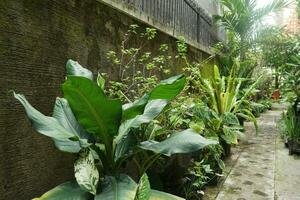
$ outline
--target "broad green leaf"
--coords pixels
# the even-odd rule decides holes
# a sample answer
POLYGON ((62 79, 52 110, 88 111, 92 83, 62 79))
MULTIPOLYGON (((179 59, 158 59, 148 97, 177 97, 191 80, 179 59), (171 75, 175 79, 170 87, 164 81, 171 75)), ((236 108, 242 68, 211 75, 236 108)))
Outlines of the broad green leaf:
POLYGON ((150 93, 146 94, 141 98, 132 103, 127 104, 123 105, 123 115, 122 119, 125 120, 131 119, 137 115, 142 114, 145 106, 149 100, 161 99, 170 100, 174 99, 182 90, 184 88, 186 79, 184 75, 177 75, 179 76, 174 76, 160 82, 150 93))
POLYGON ((119 129, 118 137, 116 139, 117 144, 119 140, 120 139, 126 135, 132 128, 137 128, 141 126, 142 124, 149 123, 163 111, 168 102, 167 100, 157 99, 158 100, 153 100, 149 101, 145 107, 144 111, 141 115, 137 115, 137 116, 129 120, 124 121, 121 125, 119 129))
POLYGON ((97 187, 99 180, 99 173, 95 165, 94 157, 93 156, 91 152, 87 149, 84 149, 80 154, 74 165, 75 179, 76 177, 77 182, 81 188, 95 195, 96 193, 97 187))
POLYGON ((62 127, 56 118, 50 117, 44 115, 37 110, 33 107, 31 105, 26 99, 23 95, 14 93, 14 96, 24 107, 28 117, 32 123, 32 124, 36 131, 42 134, 52 138, 59 139, 63 139, 74 138, 74 134, 65 129, 63 126, 62 127))
POLYGON ((38 198, 34 198, 33 200, 89 200, 91 199, 91 195, 87 192, 81 189, 77 183, 75 182, 77 181, 73 181, 71 182, 67 182, 57 186, 38 198))
POLYGON ((105 181, 102 186, 102 191, 100 194, 96 195, 95 200, 134 200, 137 188, 137 185, 129 176, 121 174, 120 177, 115 177, 109 176, 105 177, 105 181))
POLYGON ((150 197, 151 189, 147 174, 144 174, 140 179, 137 190, 136 195, 134 199, 135 200, 149 200, 150 197))
POLYGON ((83 67, 77 62, 70 59, 67 62, 66 67, 67 75, 70 76, 68 75, 83 77, 87 78, 91 80, 93 80, 93 76, 92 72, 87 69, 83 67))
POLYGON ((68 101, 76 117, 80 124, 84 127, 87 132, 92 133, 97 136, 108 146, 111 144, 112 139, 117 133, 119 126, 122 114, 121 102, 118 100, 111 100, 106 97, 103 92, 101 88, 99 87, 93 82, 87 78, 81 77, 68 76, 66 82, 63 84, 62 89, 65 97, 68 101))
POLYGON ((81 149, 83 147, 88 147, 89 145, 88 140, 91 136, 87 133, 86 133, 82 127, 77 121, 66 99, 60 98, 56 98, 56 100, 53 113, 53 117, 57 119, 60 124, 67 130, 74 135, 78 137, 77 141, 66 139, 53 139, 56 146, 59 150, 72 153, 78 153, 81 149))
MULTIPOLYGON (((109 176, 105 178, 105 182, 101 185, 103 190, 100 194, 96 195, 95 200, 133 200, 135 199, 138 188, 138 186, 129 176, 121 174, 120 177, 113 177, 109 176)), ((183 198, 177 197, 173 195, 166 193, 154 190, 151 190, 150 196, 149 200, 184 200, 183 198)))
POLYGON ((140 148, 152 151, 156 153, 163 154, 167 156, 172 156, 170 155, 176 154, 189 153, 197 151, 209 145, 218 144, 218 142, 214 140, 204 138, 192 129, 187 129, 187 130, 180 132, 175 133, 173 134, 168 138, 161 142, 151 141, 147 141, 143 142, 140 144, 140 148))
POLYGON ((125 152, 126 154, 125 150, 129 150, 128 146, 127 145, 129 144, 127 140, 131 139, 126 137, 128 136, 127 135, 131 129, 138 128, 143 124, 145 124, 149 123, 157 117, 163 110, 167 104, 167 100, 151 100, 146 106, 142 115, 138 115, 134 118, 129 120, 127 120, 121 124, 118 135, 115 140, 115 141, 117 145, 115 156, 115 160, 117 160, 121 157, 122 157, 125 152))
POLYGON ((149 100, 158 99, 162 99, 171 100, 175 98, 183 89, 185 85, 186 79, 184 75, 176 75, 178 76, 174 76, 160 82, 149 94, 149 100))
POLYGON ((126 120, 134 118, 134 117, 143 113, 145 106, 147 103, 149 98, 149 94, 145 94, 139 99, 133 102, 134 103, 129 103, 125 104, 122 106, 123 112, 122 120, 126 120))
POLYGON ((185 199, 171 194, 155 190, 151 190, 151 192, 149 200, 185 200, 185 199))

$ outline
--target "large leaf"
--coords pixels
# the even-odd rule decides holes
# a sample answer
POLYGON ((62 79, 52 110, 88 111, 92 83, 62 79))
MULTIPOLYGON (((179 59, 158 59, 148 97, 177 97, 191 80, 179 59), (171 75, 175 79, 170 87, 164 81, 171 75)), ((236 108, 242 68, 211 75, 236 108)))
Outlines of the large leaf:
POLYGON ((93 76, 92 72, 87 69, 83 67, 77 62, 70 59, 67 62, 66 67, 67 75, 78 76, 87 78, 91 80, 93 80, 93 76))
POLYGON ((137 185, 129 176, 125 175, 120 175, 120 177, 115 177, 109 176, 105 177, 105 181, 102 186, 103 191, 95 197, 95 200, 134 200, 137 188, 137 185))
POLYGON ((97 190, 97 186, 99 181, 99 173, 95 165, 95 162, 92 153, 87 149, 86 149, 80 153, 80 156, 76 161, 74 165, 75 177, 79 186, 90 193, 95 195, 97 190))
MULTIPOLYGON (((136 191, 140 191, 142 190, 138 190, 138 186, 129 176, 125 175, 120 175, 120 177, 118 178, 109 176, 108 178, 107 176, 105 182, 102 186, 103 191, 95 197, 95 200, 134 200, 138 192, 136 191)), ((151 190, 149 200, 184 200, 183 198, 177 197, 173 195, 166 193, 154 190, 151 190)))
POLYGON ((64 96, 68 101, 76 117, 79 122, 85 129, 87 131, 96 135, 107 145, 111 144, 112 139, 117 133, 119 126, 121 118, 122 113, 121 102, 118 100, 113 100, 107 99, 103 92, 101 88, 99 87, 93 82, 87 78, 81 77, 68 76, 66 81, 62 87, 64 96))
POLYGON ((67 130, 74 135, 78 137, 77 141, 66 139, 53 139, 57 148, 62 151, 73 153, 78 153, 81 149, 83 147, 88 147, 89 145, 88 140, 91 136, 87 133, 86 133, 82 127, 77 121, 66 99, 60 98, 56 98, 56 102, 54 107, 53 116, 53 117, 57 119, 60 124, 67 130))
POLYGON ((89 200, 91 199, 91 195, 87 192, 81 189, 78 184, 74 181, 72 182, 67 182, 60 185, 54 188, 38 198, 34 198, 33 200, 89 200))
POLYGON ((149 96, 149 100, 158 99, 162 99, 171 100, 175 98, 183 89, 184 88, 186 79, 184 75, 179 75, 168 78, 167 80, 163 80, 150 92, 149 96))
POLYGON ((116 153, 115 155, 115 159, 117 159, 123 155, 128 148, 123 145, 125 144, 123 143, 128 144, 127 140, 131 138, 126 137, 128 136, 127 135, 131 129, 138 128, 143 124, 149 123, 159 115, 163 110, 167 104, 167 100, 163 100, 160 99, 156 100, 151 100, 146 106, 143 113, 144 114, 138 115, 134 118, 126 121, 122 123, 119 129, 119 133, 115 141, 117 145, 116 153))
POLYGON ((127 104, 123 105, 123 120, 131 119, 137 115, 142 114, 145 106, 147 104, 148 100, 161 99, 171 100, 175 98, 182 90, 184 88, 186 79, 184 75, 177 75, 179 76, 174 76, 160 82, 150 93, 146 94, 141 98, 132 103, 127 104))
POLYGON ((149 200, 150 196, 151 189, 147 174, 145 173, 140 179, 136 193, 135 198, 134 200, 149 200))
POLYGON ((14 96, 24 107, 28 117, 32 123, 33 126, 36 130, 38 132, 49 137, 51 137, 57 139, 63 139, 74 138, 74 134, 66 129, 62 126, 61 125, 56 118, 46 116, 41 113, 33 107, 31 105, 26 99, 23 95, 14 93, 14 96))
POLYGON ((187 129, 187 130, 173 134, 168 138, 161 142, 151 141, 146 141, 141 143, 140 146, 143 149, 152 151, 156 153, 163 154, 167 156, 170 156, 174 154, 190 153, 201 149, 207 146, 207 145, 218 144, 218 142, 214 140, 204 138, 192 129, 187 129))
POLYGON ((128 142, 131 138, 128 138, 127 135, 131 129, 138 128, 143 124, 145 124, 149 123, 161 113, 167 104, 167 100, 163 100, 160 99, 156 100, 151 100, 146 106, 143 114, 142 115, 138 115, 134 118, 129 120, 127 120, 121 124, 118 135, 115 140, 115 141, 117 145, 115 156, 115 160, 117 160, 126 153, 129 149, 128 142))

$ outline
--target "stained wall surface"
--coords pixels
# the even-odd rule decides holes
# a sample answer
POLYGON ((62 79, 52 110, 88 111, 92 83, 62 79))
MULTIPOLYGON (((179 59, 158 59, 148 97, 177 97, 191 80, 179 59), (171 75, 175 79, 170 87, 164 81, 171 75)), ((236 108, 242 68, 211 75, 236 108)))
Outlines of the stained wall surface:
MULTIPOLYGON (((93 0, 0 0, 0 7, 0 200, 27 200, 38 196, 57 185, 73 178, 73 163, 76 156, 57 151, 50 139, 35 132, 26 116, 23 108, 12 96, 11 90, 25 94, 30 103, 43 113, 47 115, 51 115, 55 97, 61 95, 60 85, 65 75, 65 64, 68 58, 78 60, 83 66, 87 66, 95 73, 99 71, 106 72, 112 77, 116 74, 117 69, 113 68, 106 58, 106 52, 110 50, 118 50, 123 36, 130 24, 139 23, 133 19, 107 6, 93 0)), ((149 51, 154 51, 162 42, 170 45, 169 54, 174 55, 176 51, 176 40, 168 35, 160 33, 153 43, 147 47, 149 51)), ((190 48, 190 57, 197 59, 205 55, 195 49, 190 48)), ((179 72, 183 64, 174 62, 170 67, 173 74, 179 72)))

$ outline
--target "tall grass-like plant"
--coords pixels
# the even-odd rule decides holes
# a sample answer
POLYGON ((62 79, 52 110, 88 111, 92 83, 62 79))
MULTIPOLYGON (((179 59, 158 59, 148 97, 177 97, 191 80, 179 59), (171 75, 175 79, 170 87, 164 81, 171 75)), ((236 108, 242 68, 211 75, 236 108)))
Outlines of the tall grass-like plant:
POLYGON ((249 108, 250 104, 248 100, 249 97, 252 93, 256 85, 259 81, 259 79, 253 84, 246 89, 243 93, 240 88, 241 86, 242 80, 235 77, 235 75, 237 64, 232 69, 230 75, 227 77, 220 75, 218 67, 214 65, 213 75, 205 78, 201 78, 201 87, 202 89, 208 97, 207 102, 210 108, 216 113, 217 113, 221 120, 221 124, 220 127, 224 129, 218 134, 229 144, 237 143, 237 136, 240 132, 238 127, 239 123, 237 117, 240 117, 253 122, 257 130, 258 128, 256 119, 249 108), (225 125, 227 124, 231 126, 225 125))

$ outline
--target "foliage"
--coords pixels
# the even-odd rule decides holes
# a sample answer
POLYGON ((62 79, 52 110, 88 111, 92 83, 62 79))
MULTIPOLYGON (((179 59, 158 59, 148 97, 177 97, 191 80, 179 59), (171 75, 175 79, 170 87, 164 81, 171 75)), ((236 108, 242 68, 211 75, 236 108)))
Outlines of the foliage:
MULTIPOLYGON (((253 84, 244 92, 240 91, 240 87, 242 82, 242 80, 237 79, 235 76, 235 67, 233 67, 229 76, 230 77, 221 77, 219 72, 218 67, 214 66, 214 74, 210 77, 205 79, 205 78, 201 79, 201 87, 205 93, 208 97, 206 101, 211 109, 219 115, 221 119, 228 119, 225 117, 230 115, 229 119, 233 119, 237 116, 244 118, 244 119, 253 121, 256 128, 257 128, 256 120, 248 106, 249 103, 248 98, 252 93, 260 79, 259 79, 253 84)), ((228 132, 229 133, 227 128, 225 128, 224 133, 228 132)))
POLYGON ((300 42, 298 42, 294 48, 297 49, 298 52, 293 55, 290 60, 290 64, 289 62, 285 67, 281 69, 282 76, 284 80, 283 81, 282 89, 285 93, 287 96, 290 103, 294 104, 295 109, 300 101, 300 42))
MULTIPOLYGON (((156 29, 151 28, 147 28, 143 31, 140 31, 140 27, 137 25, 131 25, 129 29, 124 36, 120 50, 116 51, 108 51, 107 56, 108 60, 113 63, 112 67, 119 69, 117 80, 109 80, 107 92, 110 97, 118 97, 123 101, 130 102, 134 99, 138 98, 147 91, 152 88, 159 82, 160 78, 170 74, 170 68, 166 67, 176 59, 168 54, 169 48, 167 44, 161 44, 159 48, 153 53, 148 50, 149 42, 153 41, 156 37, 157 33, 156 29), (137 44, 129 46, 129 42, 137 44)), ((186 49, 178 49, 182 52, 186 51, 186 49)))
POLYGON ((200 196, 204 194, 203 190, 204 186, 208 183, 210 179, 209 175, 214 173, 212 169, 211 169, 209 164, 204 164, 203 161, 199 162, 194 161, 196 162, 192 162, 192 166, 188 168, 188 174, 187 172, 186 182, 184 186, 185 199, 190 200, 199 199, 200 196))
POLYGON ((282 133, 287 140, 291 140, 296 142, 300 142, 300 131, 299 133, 300 125, 300 118, 299 114, 296 113, 293 108, 289 107, 289 108, 286 114, 283 114, 283 128, 282 133))
POLYGON ((244 60, 246 51, 249 47, 251 43, 252 37, 253 34, 257 25, 261 20, 272 12, 276 12, 289 5, 291 3, 285 0, 273 0, 272 2, 261 8, 257 8, 257 0, 221 0, 222 8, 222 15, 215 15, 214 18, 215 21, 218 22, 229 32, 231 38, 231 34, 238 42, 238 50, 240 53, 241 59, 244 60))
MULTIPOLYGON (((68 75, 62 87, 64 98, 57 98, 52 117, 45 116, 30 105, 23 95, 14 93, 15 98, 19 100, 25 108, 27 115, 33 124, 34 128, 40 133, 52 138, 59 149, 67 152, 74 153, 80 152, 80 156, 75 164, 75 176, 78 184, 67 185, 67 191, 62 190, 60 186, 54 189, 53 195, 65 195, 70 190, 76 190, 80 194, 79 199, 86 199, 86 193, 82 192, 78 189, 78 185, 83 190, 95 195, 95 199, 99 199, 103 196, 113 196, 117 199, 114 189, 120 184, 122 185, 121 190, 128 195, 121 199, 132 199, 129 194, 135 194, 135 190, 136 186, 127 178, 123 176, 119 177, 121 165, 130 158, 134 157, 138 152, 149 151, 155 153, 147 160, 142 160, 138 165, 142 168, 141 172, 145 172, 162 154, 169 156, 173 154, 194 152, 211 144, 216 144, 217 142, 213 140, 206 139, 191 129, 168 133, 168 137, 161 141, 154 141, 155 138, 145 137, 138 137, 142 134, 146 134, 141 127, 145 127, 163 112, 168 103, 178 95, 184 87, 185 81, 185 77, 181 75, 172 77, 162 81, 153 89, 141 98, 132 103, 122 105, 120 100, 107 98, 103 90, 103 81, 93 82, 93 78, 90 71, 82 67, 76 62, 69 60, 67 64, 67 69, 68 75), (104 182, 100 182, 99 173, 104 178, 104 182), (102 193, 100 193, 98 186, 102 189, 102 193)), ((52 199, 49 193, 41 199, 52 199)))

